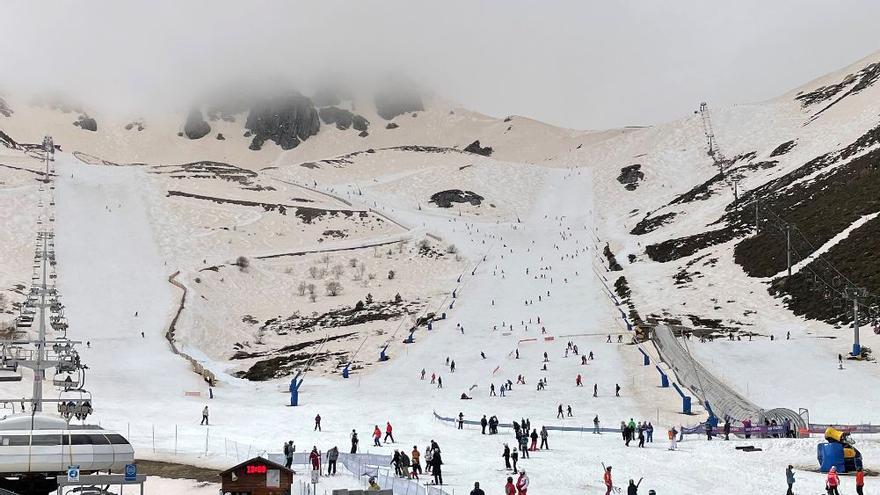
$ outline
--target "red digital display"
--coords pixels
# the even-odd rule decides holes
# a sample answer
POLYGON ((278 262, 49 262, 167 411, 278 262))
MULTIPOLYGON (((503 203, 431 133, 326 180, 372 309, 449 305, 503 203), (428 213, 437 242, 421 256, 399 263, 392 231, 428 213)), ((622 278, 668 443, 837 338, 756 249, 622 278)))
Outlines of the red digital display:
POLYGON ((246 465, 246 474, 267 474, 267 467, 264 465, 246 465))

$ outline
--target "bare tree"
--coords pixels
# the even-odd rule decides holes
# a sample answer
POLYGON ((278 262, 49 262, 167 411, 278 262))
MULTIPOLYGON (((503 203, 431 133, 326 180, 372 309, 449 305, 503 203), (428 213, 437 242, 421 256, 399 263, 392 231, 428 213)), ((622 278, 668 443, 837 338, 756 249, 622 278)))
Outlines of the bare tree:
POLYGON ((321 261, 325 266, 329 266, 330 260, 331 259, 329 255, 328 254, 324 254, 321 258, 321 261))
POLYGON ((357 258, 352 258, 350 259, 349 260, 349 265, 352 269, 353 268, 357 267, 358 263, 358 262, 357 258))
POLYGON ((305 281, 301 281, 298 285, 297 289, 300 296, 304 296, 306 292, 307 288, 307 285, 305 281))
POLYGON ((345 270, 344 266, 341 264, 337 264, 333 266, 332 271, 333 275, 338 279, 344 274, 345 270))
POLYGON ((315 284, 311 283, 309 283, 306 288, 309 294, 311 295, 315 295, 316 291, 316 287, 315 284))
POLYGON ((357 265, 354 279, 357 281, 362 280, 365 272, 366 268, 365 264, 361 263, 362 264, 357 265))
POLYGON ((317 299, 317 295, 315 293, 311 293, 309 296, 309 300, 314 303, 317 299))
POLYGON ((308 272, 309 270, 309 276, 313 279, 317 279, 319 274, 319 270, 321 270, 316 266, 310 266, 308 272))
POLYGON ((337 296, 343 289, 341 283, 335 280, 329 280, 325 285, 325 290, 329 296, 337 296))

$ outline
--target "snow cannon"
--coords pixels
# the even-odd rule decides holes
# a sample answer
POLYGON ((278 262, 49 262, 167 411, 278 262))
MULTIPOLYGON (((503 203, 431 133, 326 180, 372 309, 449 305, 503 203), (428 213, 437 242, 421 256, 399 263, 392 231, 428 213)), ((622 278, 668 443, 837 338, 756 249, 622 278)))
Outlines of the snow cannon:
POLYGON ((832 467, 836 467, 837 471, 842 473, 855 471, 863 467, 861 454, 853 445, 855 442, 848 432, 844 432, 828 426, 825 432, 825 437, 826 443, 817 445, 817 456, 821 472, 828 472, 832 467))

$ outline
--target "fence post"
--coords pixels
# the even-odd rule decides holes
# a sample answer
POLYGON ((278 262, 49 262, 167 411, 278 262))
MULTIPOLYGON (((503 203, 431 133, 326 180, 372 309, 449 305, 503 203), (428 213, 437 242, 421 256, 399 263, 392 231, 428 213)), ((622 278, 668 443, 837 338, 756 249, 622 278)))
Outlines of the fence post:
POLYGON ((174 454, 177 455, 178 435, 178 427, 175 423, 175 430, 174 449, 174 454))
POLYGON ((155 443, 155 426, 153 423, 152 428, 152 448, 154 454, 156 452, 155 443))
POLYGON ((205 455, 209 454, 208 453, 209 432, 209 427, 207 427, 206 430, 205 450, 205 455))

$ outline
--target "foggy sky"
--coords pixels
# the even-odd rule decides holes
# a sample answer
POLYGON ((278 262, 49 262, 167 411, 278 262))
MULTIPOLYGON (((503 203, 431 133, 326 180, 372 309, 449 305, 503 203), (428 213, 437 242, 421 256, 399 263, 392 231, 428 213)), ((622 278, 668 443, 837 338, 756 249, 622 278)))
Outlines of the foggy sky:
POLYGON ((5 0, 0 5, 0 89, 8 93, 30 90, 62 90, 90 104, 125 107, 177 105, 227 85, 286 80, 305 82, 330 71, 354 75, 363 81, 391 71, 402 71, 437 94, 493 116, 524 115, 563 126, 590 129, 662 122, 688 114, 702 101, 723 105, 768 99, 880 49, 875 23, 880 19, 880 2, 869 0, 744 0, 466 1, 452 0, 418 1, 321 0, 315 2, 248 0, 57 1, 5 0))

